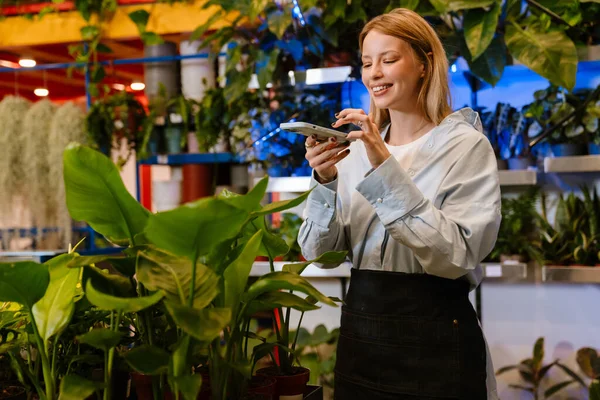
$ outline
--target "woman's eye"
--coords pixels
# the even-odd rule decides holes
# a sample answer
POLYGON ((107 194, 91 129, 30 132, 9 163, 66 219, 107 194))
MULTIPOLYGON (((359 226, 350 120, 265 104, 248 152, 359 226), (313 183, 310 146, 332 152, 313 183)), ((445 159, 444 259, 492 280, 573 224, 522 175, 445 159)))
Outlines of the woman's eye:
POLYGON ((363 64, 363 68, 369 68, 371 65, 372 64, 363 64))
POLYGON ((396 60, 385 60, 384 63, 387 64, 392 64, 396 62, 396 60))

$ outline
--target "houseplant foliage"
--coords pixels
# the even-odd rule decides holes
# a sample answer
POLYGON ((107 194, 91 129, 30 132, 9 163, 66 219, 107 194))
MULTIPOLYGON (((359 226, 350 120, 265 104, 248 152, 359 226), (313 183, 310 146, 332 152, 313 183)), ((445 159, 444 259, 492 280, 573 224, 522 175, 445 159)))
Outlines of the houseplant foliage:
POLYGON ((584 386, 586 386, 582 378, 558 360, 556 360, 549 364, 543 364, 545 354, 544 351, 544 338, 542 337, 536 340, 533 348, 532 357, 522 360, 518 365, 512 365, 500 368, 496 373, 496 376, 512 370, 518 370, 520 376, 526 383, 526 385, 516 384, 508 385, 512 388, 526 391, 532 394, 535 400, 549 398, 564 388, 574 383, 578 383, 584 386), (555 366, 563 370, 570 378, 554 385, 544 390, 541 394, 541 386, 542 380, 553 367, 555 366))
POLYGON ((539 188, 533 187, 515 198, 502 197, 502 220, 497 239, 494 249, 490 255, 490 259, 494 261, 501 261, 502 256, 509 258, 516 256, 524 257, 524 261, 530 260, 534 260, 541 264, 542 258, 539 248, 536 244, 538 233, 537 225, 538 215, 536 208, 536 204, 539 197, 539 188))
MULTIPOLYGON (((270 254, 271 258, 289 251, 285 242, 267 230, 264 221, 265 215, 296 206, 306 199, 307 193, 293 200, 278 202, 262 207, 260 203, 266 190, 267 180, 263 180, 245 197, 226 192, 217 198, 205 198, 164 213, 149 214, 126 190, 113 163, 103 155, 83 146, 70 145, 64 153, 65 181, 69 211, 74 219, 83 220, 112 242, 126 247, 123 256, 117 259, 108 256, 80 257, 69 262, 70 268, 85 267, 86 271, 101 261, 109 261, 125 278, 124 286, 131 282, 129 290, 137 291, 138 298, 124 297, 120 293, 108 294, 106 289, 98 289, 93 281, 84 285, 87 300, 97 308, 111 312, 110 334, 105 331, 93 334, 115 339, 96 346, 104 351, 108 370, 118 355, 138 372, 166 376, 175 394, 181 392, 185 399, 194 399, 202 384, 201 375, 192 373, 198 351, 208 354, 213 398, 221 398, 228 392, 241 394, 249 378, 252 350, 243 345, 252 311, 286 306, 304 311, 315 308, 314 303, 294 294, 281 295, 280 290, 285 289, 306 294, 326 304, 335 305, 332 300, 324 296, 294 272, 274 272, 260 278, 251 286, 245 287, 256 254, 270 254), (138 349, 127 352, 116 351, 119 319, 130 318, 141 335, 138 349), (176 327, 174 340, 158 348, 157 329, 147 311, 156 306, 176 327), (219 337, 220 331, 225 336, 225 344, 219 337), (134 285, 134 273, 138 281, 134 285)), ((105 378, 105 387, 109 387, 110 373, 105 378)), ((321 257, 336 258, 326 254, 321 257)))
POLYGON ((589 400, 596 400, 600 399, 600 358, 596 349, 588 347, 584 347, 577 350, 576 359, 577 363, 580 369, 587 377, 591 379, 591 382, 589 386, 589 400))

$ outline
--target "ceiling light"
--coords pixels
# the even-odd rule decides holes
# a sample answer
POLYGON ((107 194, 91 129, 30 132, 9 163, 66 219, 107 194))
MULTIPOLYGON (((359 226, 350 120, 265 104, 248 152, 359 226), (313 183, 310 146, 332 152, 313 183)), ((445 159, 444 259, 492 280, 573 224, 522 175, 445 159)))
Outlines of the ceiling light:
POLYGON ((16 69, 20 67, 19 64, 11 61, 3 60, 0 59, 0 67, 4 67, 9 68, 16 69))
POLYGON ((127 88, 126 87, 124 84, 116 83, 111 86, 116 90, 123 91, 127 88))
POLYGON ((136 91, 140 91, 145 89, 145 84, 141 82, 132 82, 130 86, 132 90, 136 91))
POLYGON ((18 63, 19 63, 20 66, 26 68, 31 68, 36 66, 36 61, 30 58, 21 58, 18 63))
POLYGON ((49 93, 48 89, 44 88, 37 88, 34 90, 34 94, 39 97, 45 97, 49 95, 49 93))

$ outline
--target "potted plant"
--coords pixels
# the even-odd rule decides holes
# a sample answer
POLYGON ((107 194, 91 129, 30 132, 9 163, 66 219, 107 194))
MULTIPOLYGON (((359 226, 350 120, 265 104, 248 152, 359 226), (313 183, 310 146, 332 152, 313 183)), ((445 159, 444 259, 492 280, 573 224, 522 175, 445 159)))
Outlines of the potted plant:
POLYGON ((339 328, 335 328, 330 331, 322 324, 316 327, 312 333, 301 327, 298 335, 297 350, 300 363, 311 370, 311 376, 308 384, 320 384, 332 392, 334 385, 334 369, 336 361, 336 350, 339 337, 339 328))
POLYGON ((504 262, 510 260, 521 262, 526 262, 530 260, 536 260, 541 266, 543 258, 539 248, 535 243, 538 236, 536 203, 539 197, 539 188, 533 187, 521 194, 516 198, 502 197, 502 219, 495 247, 488 258, 492 261, 497 261, 504 262))
POLYGON ((596 349, 588 347, 578 349, 576 356, 576 361, 580 369, 587 377, 591 379, 591 382, 589 386, 589 399, 596 399, 600 394, 600 358, 596 349))
POLYGON ((583 386, 586 386, 582 379, 573 371, 558 360, 546 365, 543 364, 545 354, 544 351, 544 338, 542 337, 535 342, 531 358, 524 359, 518 365, 512 365, 500 368, 496 373, 497 376, 512 370, 518 370, 522 380, 526 382, 526 385, 514 384, 508 385, 512 388, 525 391, 532 394, 535 400, 549 398, 566 387, 574 383, 579 383, 583 386), (544 390, 543 394, 540 393, 541 385, 543 379, 551 369, 556 366, 563 370, 570 378, 554 385, 544 390))

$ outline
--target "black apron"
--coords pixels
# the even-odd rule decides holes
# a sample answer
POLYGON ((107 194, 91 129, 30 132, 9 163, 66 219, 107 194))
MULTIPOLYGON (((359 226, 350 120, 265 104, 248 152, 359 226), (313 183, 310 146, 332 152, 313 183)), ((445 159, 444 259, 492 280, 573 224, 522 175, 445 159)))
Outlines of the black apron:
POLYGON ((394 272, 359 270, 353 268, 349 288, 342 311, 340 335, 337 351, 334 394, 336 400, 437 400, 442 399, 487 400, 486 377, 486 350, 483 335, 474 310, 468 298, 469 284, 463 280, 452 280, 424 274, 410 274, 394 272))

